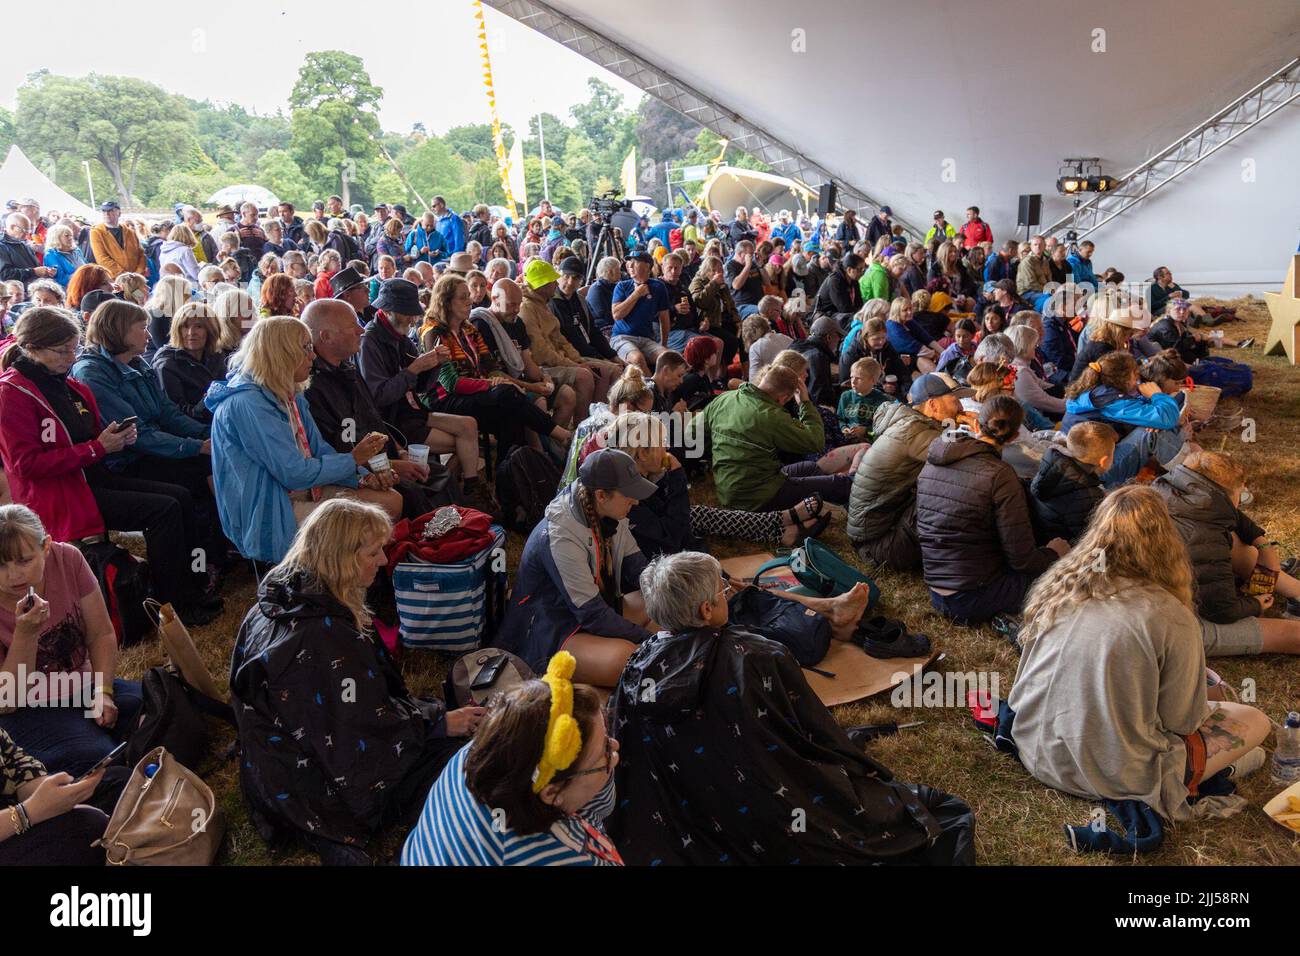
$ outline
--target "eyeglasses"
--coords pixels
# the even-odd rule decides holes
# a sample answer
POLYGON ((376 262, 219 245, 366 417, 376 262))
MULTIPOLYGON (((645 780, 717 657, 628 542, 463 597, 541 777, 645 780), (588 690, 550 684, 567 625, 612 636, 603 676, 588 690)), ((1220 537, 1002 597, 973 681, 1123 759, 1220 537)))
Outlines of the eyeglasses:
POLYGON ((47 347, 39 350, 63 356, 71 356, 75 357, 78 353, 79 347, 75 344, 69 347, 54 348, 47 347))
POLYGON ((613 738, 607 735, 605 741, 605 751, 603 765, 585 770, 575 771, 567 771, 556 775, 562 777, 565 781, 595 774, 601 774, 608 776, 612 770, 613 738))

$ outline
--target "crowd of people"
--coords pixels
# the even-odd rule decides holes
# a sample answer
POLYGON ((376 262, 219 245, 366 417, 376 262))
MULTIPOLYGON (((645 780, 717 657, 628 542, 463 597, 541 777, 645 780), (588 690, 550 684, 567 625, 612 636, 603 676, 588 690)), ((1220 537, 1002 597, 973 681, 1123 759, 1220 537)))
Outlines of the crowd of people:
MULTIPOLYGON (((229 680, 242 749, 240 783, 255 826, 272 845, 304 844, 328 863, 370 863, 368 844, 385 825, 407 826, 404 864, 973 863, 973 815, 960 798, 890 778, 819 703, 789 649, 734 618, 744 591, 708 553, 710 538, 794 548, 841 518, 863 565, 921 574, 935 611, 964 627, 990 623, 1023 653, 1010 703, 1024 767, 1042 782, 1081 797, 1142 800, 1168 820, 1189 817, 1200 782, 1259 763, 1268 718, 1207 688, 1205 656, 1300 652, 1300 581, 1244 507, 1251 500, 1241 463, 1198 445, 1185 391, 1189 367, 1223 341, 1197 329, 1213 321, 1161 266, 1136 290, 1114 269, 1094 271, 1092 242, 996 241, 975 206, 956 227, 938 210, 925 241, 907 239, 885 206, 867 220, 671 209, 615 238, 619 254, 590 259, 604 224, 599 213, 540 207, 517 224, 480 205, 461 215, 438 196, 418 219, 400 205, 347 209, 334 195, 301 217, 293 205, 177 209, 168 221, 125 220, 112 200, 94 227, 17 200, 5 214, 0 252, 0 447, 5 505, 0 506, 0 670, 77 674, 97 716, 47 700, 0 714, 0 860, 103 862, 87 840, 124 782, 119 767, 77 779, 128 734, 141 707, 140 684, 116 678, 117 643, 102 593, 79 547, 114 532, 143 532, 155 597, 193 626, 221 615, 230 578, 251 569, 259 589, 236 638, 229 680), (393 525, 454 501, 500 518, 495 467, 521 449, 551 458, 564 477, 543 516, 527 531, 504 621, 483 640, 519 656, 537 675, 485 709, 414 697, 374 626, 393 525), (717 504, 691 493, 710 470, 717 504)), ((864 642, 865 587, 827 598, 791 597, 842 640, 864 642)))

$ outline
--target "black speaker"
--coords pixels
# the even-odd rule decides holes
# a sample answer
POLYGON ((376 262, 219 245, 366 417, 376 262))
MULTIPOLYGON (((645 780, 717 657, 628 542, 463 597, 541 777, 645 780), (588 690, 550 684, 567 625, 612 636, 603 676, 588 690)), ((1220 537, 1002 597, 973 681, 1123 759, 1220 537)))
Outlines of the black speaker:
POLYGON ((817 211, 818 215, 824 217, 834 211, 837 199, 837 186, 832 181, 819 186, 818 191, 818 202, 817 211))
POLYGON ((1018 226, 1038 226, 1041 221, 1042 194, 1019 195, 1018 226))

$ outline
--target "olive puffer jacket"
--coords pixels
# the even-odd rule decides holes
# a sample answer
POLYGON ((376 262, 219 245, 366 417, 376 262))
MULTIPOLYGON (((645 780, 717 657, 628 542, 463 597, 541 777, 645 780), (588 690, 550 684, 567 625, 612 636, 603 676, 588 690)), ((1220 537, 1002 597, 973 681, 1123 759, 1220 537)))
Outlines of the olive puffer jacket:
POLYGON ((1199 616, 1216 623, 1225 624, 1261 614, 1262 608, 1256 598, 1239 594, 1231 562, 1232 534, 1249 544, 1265 534, 1251 519, 1237 509, 1222 486, 1180 464, 1152 484, 1152 488, 1162 495, 1177 528, 1186 543, 1196 582, 1196 600, 1199 616))
POLYGON ((1013 468, 1002 460, 997 448, 961 429, 948 431, 931 444, 927 461, 917 479, 917 533, 921 545, 925 581, 929 587, 965 591, 979 589, 1010 570, 1037 576, 1056 558, 1055 552, 1035 545, 1025 491, 1013 468))
POLYGON ((874 413, 872 429, 879 437, 864 454, 855 473, 848 509, 847 531, 850 541, 856 546, 890 533, 915 498, 917 477, 925 463, 931 443, 944 431, 941 423, 900 402, 885 402, 874 413))

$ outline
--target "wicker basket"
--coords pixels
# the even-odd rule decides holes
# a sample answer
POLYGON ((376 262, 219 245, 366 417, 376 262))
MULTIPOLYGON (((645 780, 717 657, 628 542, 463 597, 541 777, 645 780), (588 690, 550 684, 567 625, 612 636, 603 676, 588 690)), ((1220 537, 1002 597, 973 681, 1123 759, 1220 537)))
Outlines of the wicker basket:
POLYGON ((1187 410, 1187 417, 1193 421, 1204 422, 1211 418, 1220 396, 1222 390, 1218 387, 1206 385, 1196 385, 1195 387, 1183 389, 1187 410))

